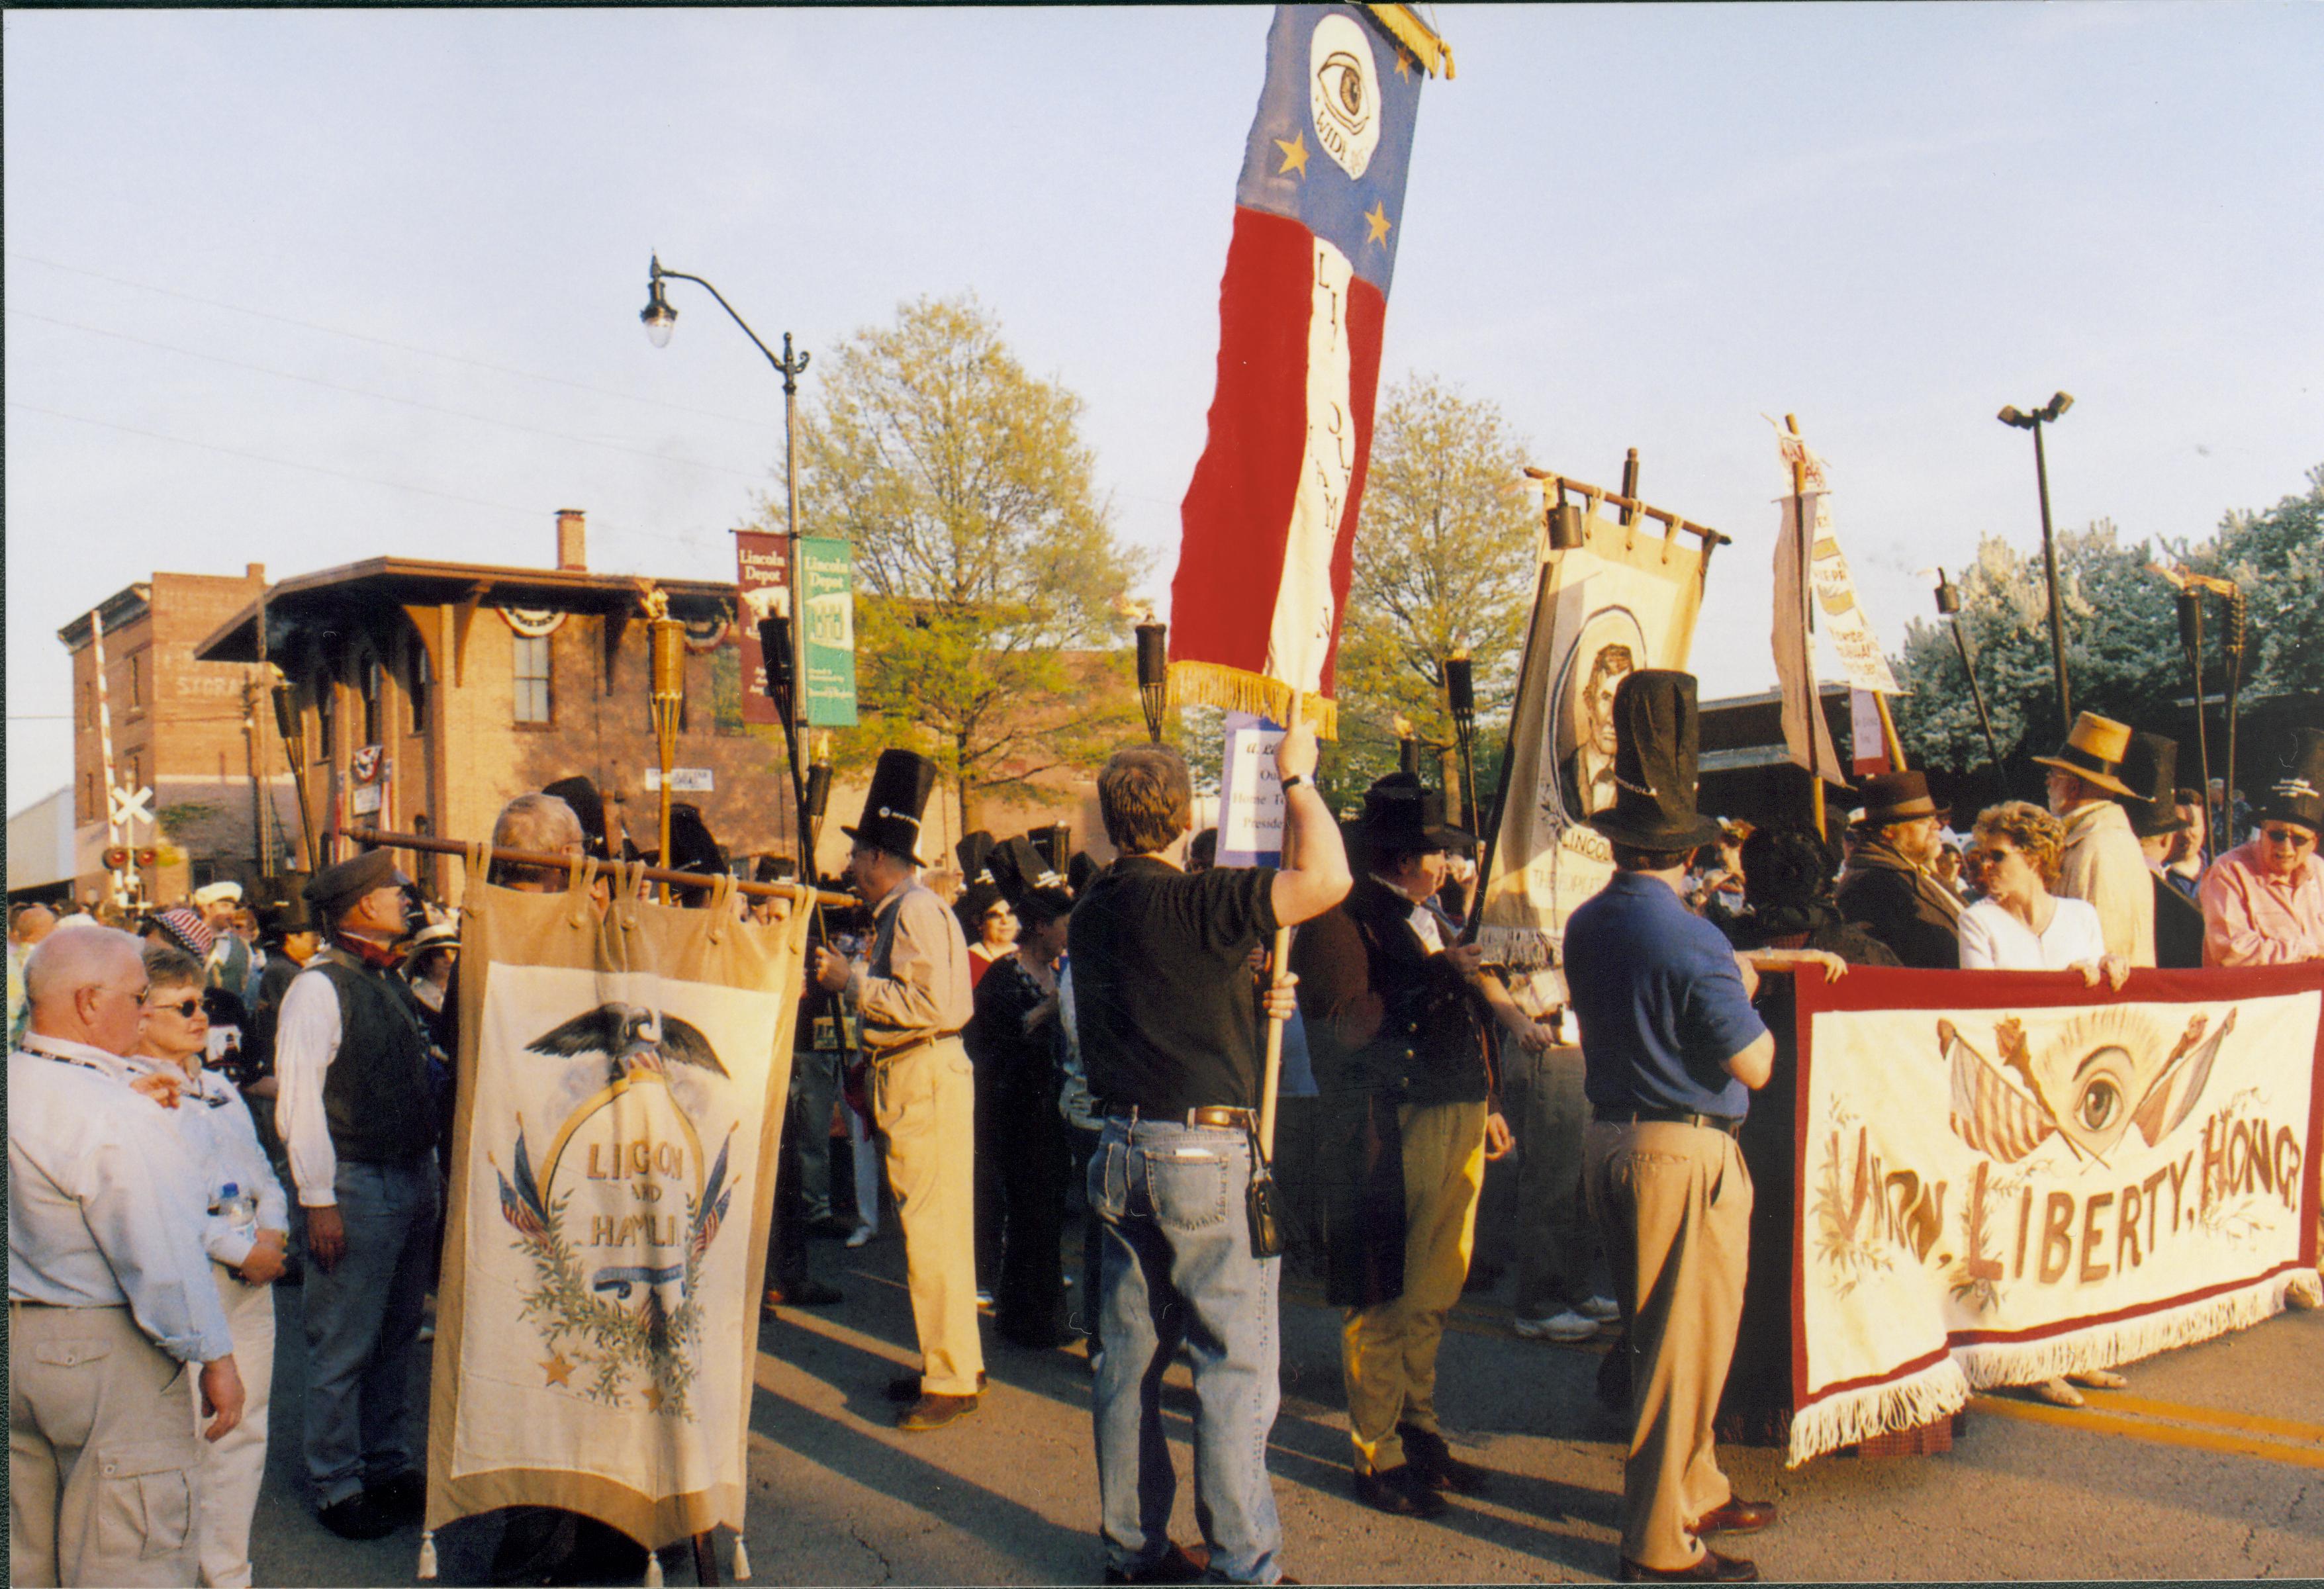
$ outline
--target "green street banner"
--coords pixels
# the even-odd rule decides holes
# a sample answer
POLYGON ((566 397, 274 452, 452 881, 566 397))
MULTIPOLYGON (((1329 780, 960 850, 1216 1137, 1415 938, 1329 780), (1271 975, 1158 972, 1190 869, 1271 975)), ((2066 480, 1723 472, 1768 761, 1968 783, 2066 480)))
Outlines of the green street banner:
POLYGON ((807 721, 812 727, 851 727, 857 723, 852 543, 844 539, 801 537, 799 556, 803 608, 807 721))
POLYGON ((1790 1463, 1958 1411, 1972 1391, 2116 1364, 2260 1322, 2297 1299, 2319 1302, 2317 1162, 2324 1120, 2323 966, 2135 972, 2118 994, 2068 973, 1856 970, 1833 984, 1805 974, 1799 980, 1790 1463))
POLYGON ((549 1505, 596 1516, 654 1548, 721 1525, 742 1530, 758 1310, 808 913, 768 924, 742 922, 725 878, 701 910, 647 903, 621 876, 602 914, 588 893, 594 862, 567 891, 530 895, 486 885, 475 867, 464 899, 460 1071, 431 1392, 422 1576, 432 1575, 432 1530, 456 1519, 512 1504, 549 1505))

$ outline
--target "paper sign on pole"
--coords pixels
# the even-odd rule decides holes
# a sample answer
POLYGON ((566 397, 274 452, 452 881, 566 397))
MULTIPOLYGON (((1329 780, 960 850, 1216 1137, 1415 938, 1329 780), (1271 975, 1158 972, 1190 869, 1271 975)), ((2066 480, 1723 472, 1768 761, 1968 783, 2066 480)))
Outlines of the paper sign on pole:
POLYGON ((1273 866, 1280 863, 1286 804, 1276 764, 1276 749, 1285 734, 1284 727, 1252 712, 1226 712, 1216 862, 1222 866, 1273 866))
MULTIPOLYGON (((710 768, 673 767, 669 784, 673 793, 714 793, 714 770, 710 768)), ((645 786, 648 794, 659 794, 662 783, 660 768, 650 766, 645 770, 645 786)))

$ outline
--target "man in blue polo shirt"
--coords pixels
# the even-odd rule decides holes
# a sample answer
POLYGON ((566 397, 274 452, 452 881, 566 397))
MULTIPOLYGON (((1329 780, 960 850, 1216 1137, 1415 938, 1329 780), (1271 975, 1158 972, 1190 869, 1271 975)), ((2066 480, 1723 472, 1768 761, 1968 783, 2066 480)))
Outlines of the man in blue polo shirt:
POLYGON ((1744 1290, 1753 1189, 1736 1141, 1749 1095, 1769 1079, 1775 1042, 1749 1003, 1757 981, 1716 928, 1687 909, 1679 893, 1692 850, 1719 838, 1719 824, 1696 814, 1697 728, 1694 678, 1680 672, 1646 669, 1625 677, 1616 698, 1616 803, 1587 822, 1612 843, 1617 876, 1570 917, 1564 940, 1565 972, 1582 1033, 1586 1093, 1595 1116, 1585 1140, 1584 1186, 1608 1245, 1631 1355, 1632 1436, 1625 1470, 1621 1580, 1659 1582, 1748 1582, 1759 1577, 1754 1564, 1706 1548, 1702 1535, 1760 1529, 1774 1520, 1774 1506, 1738 1499, 1715 1460, 1711 1427, 1732 1356, 1744 1290))

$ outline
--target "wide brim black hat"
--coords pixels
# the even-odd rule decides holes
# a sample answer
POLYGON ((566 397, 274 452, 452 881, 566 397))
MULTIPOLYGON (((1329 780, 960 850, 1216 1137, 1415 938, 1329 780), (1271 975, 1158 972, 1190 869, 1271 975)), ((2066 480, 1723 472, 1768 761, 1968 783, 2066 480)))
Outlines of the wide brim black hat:
POLYGON ((2121 801, 2135 836, 2144 840, 2191 828, 2191 821, 2178 814, 2176 796, 2177 741, 2160 734, 2136 730, 2130 739, 2120 770, 2121 778, 2137 793, 2137 797, 2121 801))
POLYGON ((727 871, 726 854, 705 824, 698 808, 688 803, 677 803, 670 807, 670 858, 662 863, 669 869, 713 876, 727 871))
POLYGON ((583 776, 573 776, 545 785, 540 793, 563 800, 574 813, 583 831, 585 852, 600 860, 610 859, 607 822, 602 796, 592 780, 583 776))
POLYGON ((1639 850, 1662 852, 1683 851, 1717 841, 1723 831, 1718 820, 1702 815, 1696 808, 1700 733, 1695 678, 1678 670, 1647 669, 1628 673, 1618 687, 1612 711, 1618 737, 1614 769, 1617 790, 1614 804, 1587 820, 1586 824, 1610 840, 1639 850))
POLYGON ((866 794, 862 814, 857 824, 841 829, 851 840, 919 861, 922 817, 938 776, 935 763, 916 752, 892 748, 881 751, 866 794))
POLYGON ((1866 779, 1856 793, 1864 813, 1860 820, 1867 827, 1877 827, 1929 817, 1943 822, 1950 816, 1950 806, 1937 802, 1930 793, 1925 772, 1908 769, 1876 775, 1866 779))
POLYGON ((1039 887, 1056 887, 1066 880, 1052 868, 1028 837, 1018 836, 1001 842, 993 849, 986 863, 1001 895, 1013 903, 1028 892, 1039 887))
POLYGON ((2293 730, 2281 776, 2269 783, 2256 804, 2255 814, 2260 820, 2274 820, 2324 832, 2324 730, 2301 726, 2293 730))
POLYGON ((1376 855, 1417 850, 1464 850, 1475 845, 1475 836, 1444 821, 1444 797, 1442 792, 1427 788, 1415 775, 1398 772, 1377 779, 1367 791, 1357 829, 1367 850, 1376 855))

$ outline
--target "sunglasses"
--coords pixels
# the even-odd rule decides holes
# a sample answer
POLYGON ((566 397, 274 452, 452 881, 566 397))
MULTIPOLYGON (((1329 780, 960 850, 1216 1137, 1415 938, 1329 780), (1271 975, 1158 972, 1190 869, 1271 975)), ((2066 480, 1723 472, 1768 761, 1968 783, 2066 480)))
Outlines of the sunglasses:
POLYGON ((2317 834, 2287 826, 2272 826, 2262 828, 2262 837, 2270 843, 2288 846, 2295 850, 2307 848, 2317 843, 2317 834))
POLYGON ((202 1011, 202 1002, 198 997, 186 998, 175 1003, 148 1004, 146 1007, 152 1012, 171 1012, 184 1019, 191 1019, 202 1011))

